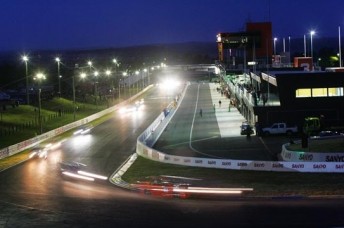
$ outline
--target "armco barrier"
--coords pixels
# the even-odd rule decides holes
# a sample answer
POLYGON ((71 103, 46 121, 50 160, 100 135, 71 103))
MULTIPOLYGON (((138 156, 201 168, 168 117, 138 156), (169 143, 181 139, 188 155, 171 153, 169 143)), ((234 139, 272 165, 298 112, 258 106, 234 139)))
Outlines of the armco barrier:
POLYGON ((35 137, 21 142, 2 149, 0 151, 0 159, 10 156, 11 156, 24 150, 32 147, 48 139, 52 138, 70 130, 77 127, 90 122, 114 111, 118 109, 121 106, 131 102, 143 93, 149 89, 152 88, 152 84, 142 91, 129 99, 125 101, 124 101, 119 104, 109 108, 101 111, 85 118, 71 123, 37 136, 35 137))
MULTIPOLYGON (((324 173, 344 173, 344 163, 339 159, 338 161, 334 159, 329 162, 290 161, 258 161, 242 160, 220 159, 200 158, 179 156, 169 155, 151 148, 159 137, 165 128, 179 106, 180 102, 178 102, 176 108, 172 108, 166 117, 162 112, 155 121, 139 136, 137 140, 136 153, 141 156, 148 159, 160 162, 171 164, 188 166, 210 168, 241 170, 265 171, 288 172, 301 172, 324 173)), ((284 146, 284 156, 298 156, 286 151, 284 146), (286 155, 286 153, 290 153, 290 155, 286 155)), ((185 87, 182 95, 184 96, 186 89, 185 87)), ((342 156, 341 159, 344 159, 342 156)))

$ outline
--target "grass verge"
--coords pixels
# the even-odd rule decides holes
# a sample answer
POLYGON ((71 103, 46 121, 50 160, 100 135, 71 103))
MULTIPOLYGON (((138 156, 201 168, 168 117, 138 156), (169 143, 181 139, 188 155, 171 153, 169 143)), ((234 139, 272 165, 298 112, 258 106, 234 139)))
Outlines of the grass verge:
MULTIPOLYGON (((28 149, 21 152, 11 156, 1 159, 0 160, 0 171, 4 170, 12 166, 20 163, 28 159, 30 151, 32 150, 28 149)), ((54 138, 46 141, 45 144, 47 144, 51 142, 57 142, 69 137, 71 137, 74 131, 74 129, 57 136, 54 138)), ((106 115, 91 122, 89 123, 94 126, 98 125, 102 123, 111 118, 113 114, 111 113, 110 113, 106 115)))
POLYGON ((337 138, 331 138, 315 140, 309 140, 308 147, 303 149, 301 143, 290 144, 287 148, 288 149, 294 151, 310 152, 314 152, 331 153, 340 152, 344 153, 344 137, 341 137, 337 138))
POLYGON ((253 188, 254 191, 245 193, 246 196, 263 196, 267 197, 294 196, 333 196, 344 195, 344 175, 339 173, 310 173, 288 172, 255 171, 237 170, 229 170, 205 168, 200 168, 165 164, 138 157, 135 162, 123 176, 122 179, 129 183, 134 183, 139 180, 143 180, 149 176, 168 175, 202 179, 198 184, 203 186, 214 187, 223 187, 234 188, 238 187, 249 188, 253 188))

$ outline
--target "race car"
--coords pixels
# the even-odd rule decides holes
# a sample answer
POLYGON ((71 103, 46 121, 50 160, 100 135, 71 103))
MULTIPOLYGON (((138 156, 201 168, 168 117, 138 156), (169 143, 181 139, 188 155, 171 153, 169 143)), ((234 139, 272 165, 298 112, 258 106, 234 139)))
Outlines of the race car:
POLYGON ((134 184, 129 185, 133 189, 131 190, 137 191, 146 195, 150 195, 159 197, 170 198, 178 198, 185 199, 190 197, 190 195, 187 191, 187 190, 189 186, 187 183, 174 183, 170 181, 166 180, 162 177, 150 177, 149 179, 142 181, 138 181, 134 184))
POLYGON ((48 143, 43 145, 41 144, 37 146, 32 149, 29 155, 29 158, 42 158, 46 159, 48 155, 48 152, 52 151, 60 147, 64 140, 60 140, 62 141, 48 143))
POLYGON ((176 189, 187 189, 187 186, 175 186, 174 184, 167 182, 160 183, 144 182, 138 182, 135 184, 131 184, 132 189, 146 195, 150 195, 155 196, 166 198, 179 198, 184 199, 189 198, 190 195, 186 192, 180 191, 176 191, 176 189))
POLYGON ((49 147, 45 146, 44 147, 40 146, 33 148, 29 156, 29 158, 42 158, 46 159, 48 154, 49 147))
POLYGON ((78 128, 73 133, 73 135, 84 135, 90 133, 90 132, 93 128, 93 125, 91 124, 86 124, 84 125, 83 125, 78 128))
POLYGON ((121 114, 136 112, 142 110, 144 102, 144 99, 139 99, 141 100, 138 100, 133 104, 128 105, 124 107, 123 107, 119 110, 121 114))

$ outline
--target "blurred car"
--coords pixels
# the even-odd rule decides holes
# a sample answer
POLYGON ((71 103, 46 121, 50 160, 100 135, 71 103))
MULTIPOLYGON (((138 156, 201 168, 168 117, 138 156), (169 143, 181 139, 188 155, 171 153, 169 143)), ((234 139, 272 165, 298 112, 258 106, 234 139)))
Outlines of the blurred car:
POLYGON ((250 131, 250 135, 254 134, 254 130, 253 130, 252 126, 250 126, 248 122, 245 121, 245 123, 244 121, 240 127, 241 131, 240 129, 240 134, 242 135, 246 135, 248 134, 248 130, 250 131))
POLYGON ((86 169, 87 169, 87 165, 84 164, 79 162, 73 161, 69 162, 61 162, 59 163, 60 167, 60 173, 65 177, 82 180, 93 181, 100 180, 102 181, 107 180, 107 176, 100 175, 95 173, 88 172, 86 169))
POLYGON ((58 148, 59 148, 64 141, 65 140, 61 140, 59 141, 52 141, 49 143, 43 145, 41 144, 37 146, 34 147, 31 151, 29 155, 29 158, 44 158, 46 159, 48 155, 48 151, 49 152, 58 148))
POLYGON ((127 113, 134 112, 138 111, 142 109, 144 103, 144 99, 139 99, 141 100, 137 100, 134 104, 123 107, 120 109, 120 113, 127 113))
POLYGON ((140 105, 144 104, 144 99, 142 97, 141 99, 135 102, 135 103, 140 105))
POLYGON ((319 137, 324 137, 337 136, 344 135, 344 134, 336 131, 322 131, 319 133, 319 137))
POLYGON ((58 163, 60 164, 60 171, 63 172, 69 172, 76 173, 84 167, 87 166, 83 164, 78 162, 73 161, 71 162, 62 162, 58 163))
POLYGON ((78 128, 77 129, 77 130, 73 132, 73 135, 82 135, 90 133, 90 132, 93 128, 93 125, 91 124, 86 124, 84 125, 83 125, 78 128))
POLYGON ((42 147, 44 146, 39 146, 34 148, 33 148, 29 156, 29 158, 45 158, 46 160, 48 153, 49 147, 46 146, 42 147))
POLYGON ((146 195, 150 195, 158 197, 169 198, 178 198, 185 199, 190 197, 190 195, 187 191, 188 185, 184 184, 180 184, 180 185, 169 182, 164 181, 160 182, 154 181, 138 181, 134 184, 131 184, 131 188, 136 191, 137 191, 146 195))

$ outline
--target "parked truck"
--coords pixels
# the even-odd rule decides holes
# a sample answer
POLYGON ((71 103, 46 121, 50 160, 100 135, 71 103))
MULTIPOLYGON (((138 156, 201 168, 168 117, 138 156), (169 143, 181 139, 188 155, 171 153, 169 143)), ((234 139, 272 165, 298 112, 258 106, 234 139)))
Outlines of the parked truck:
POLYGON ((285 123, 274 123, 269 127, 262 128, 262 134, 265 135, 270 135, 283 134, 290 135, 294 134, 298 132, 298 128, 295 124, 295 126, 287 126, 287 124, 285 123))

